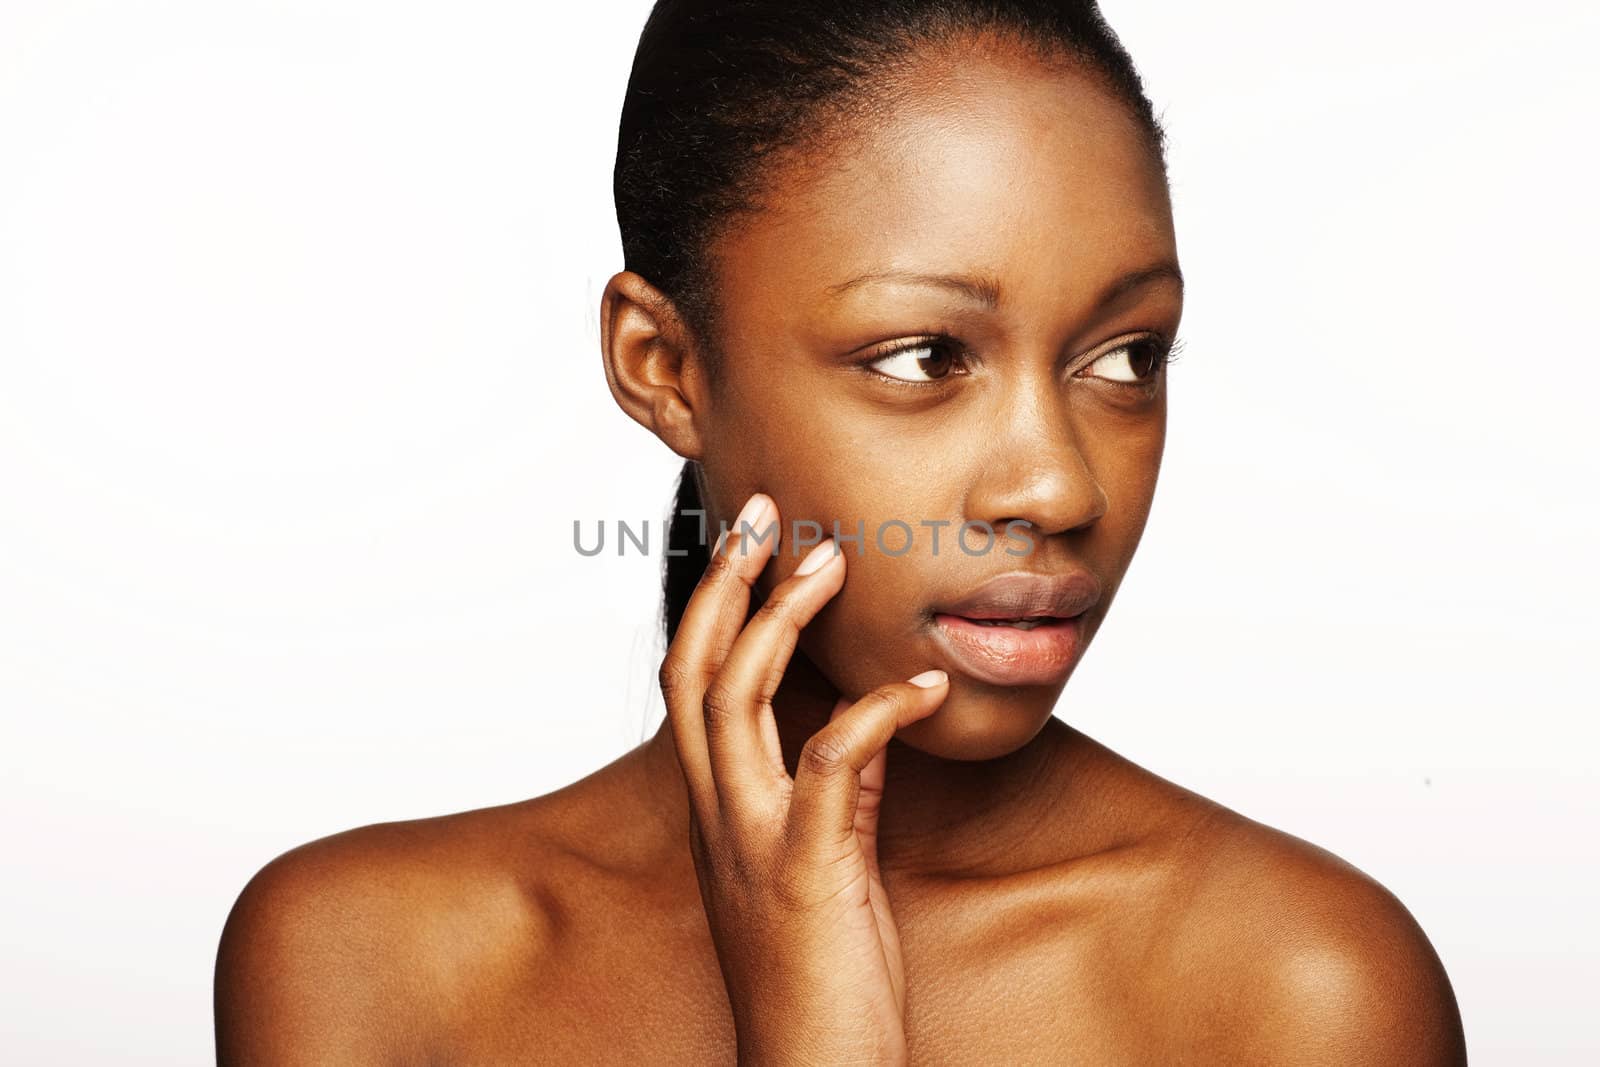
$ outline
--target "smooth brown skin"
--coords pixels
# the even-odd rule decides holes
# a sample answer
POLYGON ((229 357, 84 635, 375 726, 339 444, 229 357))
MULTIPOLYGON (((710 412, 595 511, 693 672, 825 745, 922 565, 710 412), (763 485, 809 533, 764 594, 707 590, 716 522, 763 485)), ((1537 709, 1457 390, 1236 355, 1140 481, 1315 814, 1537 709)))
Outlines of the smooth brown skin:
POLYGON ((353 830, 299 847, 268 864, 245 888, 223 932, 215 983, 219 1056, 225 1064, 733 1063, 737 1050, 752 1062, 807 1062, 830 1013, 845 1014, 818 1042, 895 1057, 895 1023, 910 1063, 1456 1064, 1466 1061, 1459 1013, 1442 964, 1411 914, 1380 884, 1325 850, 1251 820, 1144 770, 1051 716, 1060 687, 997 688, 951 672, 948 688, 912 692, 905 679, 945 663, 928 638, 929 605, 1003 571, 1090 567, 1108 592, 1089 620, 1096 629, 1143 533, 1164 443, 1165 374, 1150 389, 1097 377, 1099 357, 1134 338, 1177 331, 1182 286, 1160 273, 1105 300, 1123 278, 1177 261, 1165 180, 1123 107, 1091 80, 1008 47, 962 42, 920 67, 891 112, 821 157, 797 157, 773 172, 769 205, 719 241, 725 360, 714 377, 670 305, 637 274, 616 274, 601 301, 606 374, 621 407, 706 471, 712 519, 728 523, 753 492, 770 496, 784 520, 838 521, 1028 519, 1037 545, 1028 558, 932 551, 925 537, 901 558, 849 549, 803 587, 787 544, 741 597, 740 564, 711 568, 673 650, 668 719, 648 742, 564 789, 514 805, 353 830), (944 330, 970 349, 969 371, 926 386, 896 386, 859 365, 875 350, 944 330), (995 308, 949 286, 868 282, 831 297, 828 288, 862 273, 889 269, 990 278, 1000 289, 995 308), (862 766, 897 723, 904 724, 867 774, 883 774, 874 836, 836 833, 841 822, 872 827, 840 759, 862 766), (882 913, 871 929, 848 923, 806 893, 838 875, 882 913), (857 951, 875 935, 898 941, 902 984, 857 951), (755 681, 775 662, 783 679, 766 712, 755 681), (805 626, 785 672, 786 619, 805 626), (721 654, 741 646, 744 665, 728 682, 721 654), (859 858, 875 861, 877 889, 865 893, 859 858), (699 695, 723 680, 710 716, 699 695))

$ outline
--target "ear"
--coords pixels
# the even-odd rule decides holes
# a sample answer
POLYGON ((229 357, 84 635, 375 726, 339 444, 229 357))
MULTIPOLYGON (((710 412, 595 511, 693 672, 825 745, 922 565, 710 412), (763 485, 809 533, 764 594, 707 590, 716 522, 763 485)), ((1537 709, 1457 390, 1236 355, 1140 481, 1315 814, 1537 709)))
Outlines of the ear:
POLYGON ((600 301, 601 346, 607 381, 612 395, 623 411, 657 436, 677 454, 688 459, 700 459, 702 437, 698 423, 709 403, 702 367, 687 328, 669 298, 636 273, 623 270, 609 280, 600 301))

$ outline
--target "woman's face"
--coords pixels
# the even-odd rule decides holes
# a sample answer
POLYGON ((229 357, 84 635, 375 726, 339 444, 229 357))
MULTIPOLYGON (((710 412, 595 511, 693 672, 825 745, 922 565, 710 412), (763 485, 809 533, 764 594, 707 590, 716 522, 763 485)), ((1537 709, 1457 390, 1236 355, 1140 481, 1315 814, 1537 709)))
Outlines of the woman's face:
POLYGON ((1166 396, 1162 358, 1179 325, 1182 293, 1166 181, 1144 135, 1125 106, 1087 75, 1044 66, 1017 53, 925 64, 925 84, 908 86, 891 114, 826 154, 777 167, 763 209, 723 236, 717 247, 723 358, 707 406, 696 412, 712 516, 728 522, 751 493, 767 492, 781 510, 784 544, 761 578, 766 591, 797 566, 796 520, 864 538, 840 544, 847 557, 845 586, 801 636, 800 649, 848 697, 937 666, 951 673, 951 692, 940 712, 897 735, 906 744, 946 758, 988 759, 1019 749, 1044 725, 1079 655, 1102 621, 1140 539, 1155 488, 1164 439, 1166 396), (979 588, 999 575, 1020 573, 1017 586, 979 588), (1043 623, 997 621, 1024 616, 1049 616, 1043 623))

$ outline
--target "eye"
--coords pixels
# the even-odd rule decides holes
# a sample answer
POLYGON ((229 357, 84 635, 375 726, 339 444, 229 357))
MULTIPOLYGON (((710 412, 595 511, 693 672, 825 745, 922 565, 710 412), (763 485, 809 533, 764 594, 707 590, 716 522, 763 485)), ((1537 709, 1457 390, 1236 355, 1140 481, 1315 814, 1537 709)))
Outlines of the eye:
POLYGON ((1078 373, 1086 377, 1096 377, 1111 381, 1130 384, 1148 383, 1174 355, 1176 348, 1155 337, 1147 337, 1126 343, 1106 352, 1078 373))
POLYGON ((907 343, 883 352, 865 364, 884 376, 901 382, 921 384, 937 381, 958 373, 961 359, 957 344, 952 337, 933 337, 907 343))

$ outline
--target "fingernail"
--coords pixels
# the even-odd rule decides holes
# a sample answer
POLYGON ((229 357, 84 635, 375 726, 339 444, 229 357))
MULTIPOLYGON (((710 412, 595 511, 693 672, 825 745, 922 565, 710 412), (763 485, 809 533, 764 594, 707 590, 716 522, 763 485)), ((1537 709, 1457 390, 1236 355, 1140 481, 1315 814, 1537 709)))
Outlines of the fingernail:
POLYGON ((761 518, 765 515, 770 501, 764 494, 756 493, 749 498, 731 525, 722 530, 711 553, 714 556, 720 554, 732 533, 744 533, 746 528, 759 532, 761 518))
POLYGON ((814 547, 796 568, 795 574, 801 576, 812 574, 826 564, 833 555, 834 541, 829 537, 814 547))
POLYGON ((909 679, 910 683, 921 688, 933 688, 946 682, 948 677, 945 671, 937 669, 933 669, 917 675, 909 679))
POLYGON ((753 528, 757 526, 758 521, 763 517, 770 501, 764 494, 756 493, 750 498, 743 507, 733 525, 733 529, 740 530, 747 524, 753 528))

